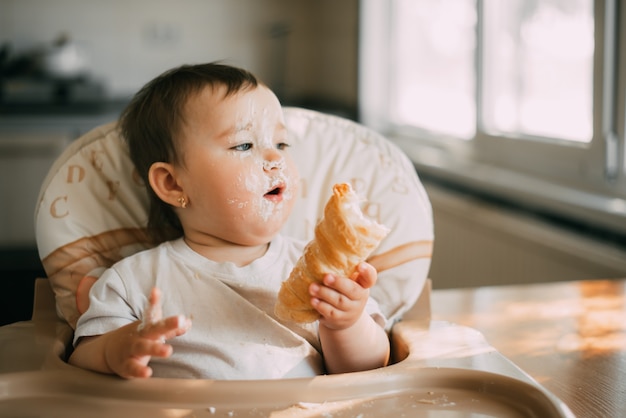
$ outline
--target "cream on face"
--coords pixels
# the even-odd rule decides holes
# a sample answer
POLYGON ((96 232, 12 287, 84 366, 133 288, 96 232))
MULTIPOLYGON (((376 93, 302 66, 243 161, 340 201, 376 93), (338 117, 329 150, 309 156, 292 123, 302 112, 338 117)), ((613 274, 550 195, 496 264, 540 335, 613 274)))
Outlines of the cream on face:
POLYGON ((244 187, 253 197, 248 200, 232 199, 228 202, 238 209, 252 209, 265 223, 274 215, 279 215, 285 206, 285 202, 291 200, 294 196, 292 188, 297 182, 293 181, 293 173, 288 169, 283 152, 278 147, 283 141, 284 134, 282 125, 276 125, 276 117, 272 118, 271 111, 258 105, 255 100, 249 99, 246 111, 238 115, 235 129, 229 140, 233 147, 242 146, 251 148, 244 151, 233 149, 231 152, 236 154, 241 160, 249 163, 247 172, 241 173, 236 180, 236 187, 244 187))

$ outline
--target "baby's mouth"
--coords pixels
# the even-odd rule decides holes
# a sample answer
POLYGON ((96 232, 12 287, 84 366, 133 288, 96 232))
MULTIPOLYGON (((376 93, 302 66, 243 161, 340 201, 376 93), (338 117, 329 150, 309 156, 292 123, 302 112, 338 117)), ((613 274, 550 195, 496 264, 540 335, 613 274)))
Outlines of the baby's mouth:
POLYGON ((283 198, 283 193, 285 188, 286 187, 282 184, 270 189, 266 194, 265 192, 264 198, 275 202, 281 202, 283 198))

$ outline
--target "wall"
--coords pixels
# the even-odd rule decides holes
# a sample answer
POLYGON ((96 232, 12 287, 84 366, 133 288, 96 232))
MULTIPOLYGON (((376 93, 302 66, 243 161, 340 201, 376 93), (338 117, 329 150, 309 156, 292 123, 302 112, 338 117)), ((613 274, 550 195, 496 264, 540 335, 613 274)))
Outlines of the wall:
POLYGON ((92 74, 106 84, 112 97, 127 97, 160 72, 179 64, 221 60, 250 69, 278 91, 286 101, 309 99, 336 103, 356 109, 356 88, 358 0, 183 0, 179 1, 153 0, 0 0, 0 43, 9 43, 16 52, 50 43, 62 33, 67 33, 88 55, 92 74))

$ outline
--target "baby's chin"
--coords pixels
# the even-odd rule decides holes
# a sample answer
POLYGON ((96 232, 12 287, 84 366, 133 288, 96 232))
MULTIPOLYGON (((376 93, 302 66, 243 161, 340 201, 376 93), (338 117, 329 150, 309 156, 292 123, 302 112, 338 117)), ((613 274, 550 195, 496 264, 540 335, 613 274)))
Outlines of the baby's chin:
POLYGON ((247 233, 246 235, 235 241, 238 245, 251 247, 256 246, 265 245, 271 242, 279 233, 280 229, 276 230, 256 231, 247 233))
POLYGON ((269 216, 258 216, 255 222, 249 225, 248 231, 251 238, 252 245, 257 245, 262 243, 266 243, 272 240, 276 235, 280 233, 288 218, 292 205, 288 205, 281 211, 272 212, 269 216))

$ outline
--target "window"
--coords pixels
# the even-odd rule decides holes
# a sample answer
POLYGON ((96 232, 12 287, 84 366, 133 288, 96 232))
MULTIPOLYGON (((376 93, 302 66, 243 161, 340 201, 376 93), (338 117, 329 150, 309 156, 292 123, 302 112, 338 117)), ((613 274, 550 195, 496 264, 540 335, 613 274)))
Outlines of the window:
POLYGON ((483 51, 481 82, 483 98, 482 104, 483 124, 486 130, 498 134, 525 135, 588 142, 592 140, 592 94, 594 43, 593 0, 546 0, 539 2, 531 2, 524 0, 484 2, 482 39, 483 51))
POLYGON ((413 126, 435 133, 468 139, 474 136, 476 111, 474 62, 476 13, 472 1, 400 0, 391 11, 394 24, 391 35, 393 55, 391 59, 391 70, 394 76, 390 78, 390 117, 394 124, 413 126))
POLYGON ((624 127, 624 99, 626 46, 616 40, 626 37, 626 10, 617 1, 566 0, 361 0, 360 70, 359 93, 361 121, 395 140, 415 162, 419 172, 441 177, 511 199, 607 228, 626 230, 626 177, 624 127))

